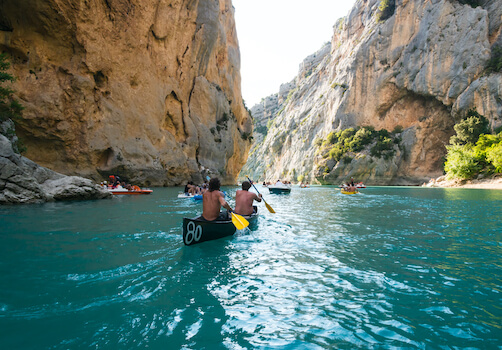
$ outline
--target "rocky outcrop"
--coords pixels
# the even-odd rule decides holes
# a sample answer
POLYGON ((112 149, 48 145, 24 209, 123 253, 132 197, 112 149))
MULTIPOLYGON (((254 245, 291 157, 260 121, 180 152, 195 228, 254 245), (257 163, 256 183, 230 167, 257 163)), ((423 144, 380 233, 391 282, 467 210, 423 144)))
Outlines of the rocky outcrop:
POLYGON ((97 180, 115 173, 135 184, 158 186, 180 184, 188 180, 199 181, 207 175, 219 175, 224 183, 232 183, 245 162, 250 145, 252 121, 242 102, 240 87, 240 56, 234 21, 234 10, 230 0, 161 0, 150 2, 136 0, 68 1, 5 0, 0 3, 0 48, 11 55, 12 74, 18 78, 14 85, 17 97, 24 106, 23 119, 16 123, 17 132, 27 148, 26 157, 43 166, 68 175, 78 175, 97 180))
POLYGON ((488 118, 492 129, 501 125, 502 101, 500 91, 502 75, 498 73, 489 73, 485 69, 493 48, 502 43, 501 29, 502 0, 481 1, 482 6, 474 8, 454 0, 396 0, 396 9, 385 21, 377 21, 379 0, 358 0, 347 17, 338 21, 334 27, 334 34, 328 51, 325 46, 303 62, 287 101, 274 107, 278 112, 272 116, 263 141, 256 145, 243 171, 257 179, 274 181, 283 177, 295 181, 301 174, 311 181, 338 184, 352 176, 369 184, 420 184, 442 174, 443 159, 450 136, 454 133, 453 126, 469 109, 476 108, 478 112, 488 118), (339 161, 334 161, 321 152, 323 142, 330 132, 369 125, 376 129, 399 130, 400 145, 395 147, 394 157, 385 159, 373 156, 366 150, 339 161))
MULTIPOLYGON (((38 203, 50 201, 69 200, 99 199, 111 197, 110 193, 94 183, 90 180, 75 176, 66 176, 55 172, 46 168, 39 166, 30 160, 17 154, 12 147, 11 141, 0 132, 0 204, 38 203)), ((0 131, 10 128, 9 121, 0 124, 0 131)))

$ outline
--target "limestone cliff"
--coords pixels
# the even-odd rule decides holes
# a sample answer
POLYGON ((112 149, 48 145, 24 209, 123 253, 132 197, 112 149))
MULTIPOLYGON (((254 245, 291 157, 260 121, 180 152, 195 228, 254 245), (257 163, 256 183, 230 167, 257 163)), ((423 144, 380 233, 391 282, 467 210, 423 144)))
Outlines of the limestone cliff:
POLYGON ((266 117, 269 126, 263 141, 254 144, 247 163, 242 173, 251 174, 256 179, 273 181, 284 177, 294 181, 302 174, 310 181, 338 184, 352 176, 369 184, 419 184, 428 179, 441 175, 445 146, 453 132, 453 125, 472 107, 489 119, 492 129, 501 125, 502 101, 501 97, 502 75, 498 73, 489 73, 485 69, 493 48, 502 45, 501 28, 502 0, 481 0, 481 6, 474 8, 454 0, 396 0, 394 12, 386 19, 378 21, 380 0, 358 0, 346 18, 335 23, 332 41, 303 62, 286 99, 274 106, 275 112, 270 116, 265 105, 269 98, 251 109, 256 124, 266 117), (397 139, 401 140, 392 157, 387 159, 374 157, 365 151, 350 155, 346 161, 333 161, 320 151, 320 145, 330 132, 361 126, 370 126, 376 129, 399 130, 397 139))
POLYGON ((19 100, 25 107, 23 119, 16 124, 17 133, 27 147, 26 157, 46 167, 64 174, 85 176, 98 180, 114 172, 138 185, 176 185, 188 180, 199 181, 207 175, 219 175, 224 183, 232 183, 246 160, 252 128, 251 119, 243 104, 240 89, 240 56, 234 21, 234 10, 230 0, 161 0, 151 1, 129 0, 70 0, 66 1, 5 0, 0 3, 0 49, 11 54, 12 74, 18 78, 14 86, 19 100))

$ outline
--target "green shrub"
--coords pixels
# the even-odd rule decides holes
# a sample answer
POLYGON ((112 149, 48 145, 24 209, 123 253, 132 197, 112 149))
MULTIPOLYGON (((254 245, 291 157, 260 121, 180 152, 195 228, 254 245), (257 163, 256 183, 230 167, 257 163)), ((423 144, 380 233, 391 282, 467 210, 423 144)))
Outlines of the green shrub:
POLYGON ((494 172, 498 173, 502 172, 502 132, 496 135, 486 134, 480 135, 478 140, 475 145, 468 143, 464 145, 453 144, 447 147, 448 152, 446 157, 445 170, 449 178, 472 179, 476 174, 483 173, 489 174, 494 172))
POLYGON ((474 177, 481 169, 479 162, 479 160, 476 156, 474 151, 470 145, 463 146, 459 145, 451 145, 446 147, 448 151, 445 165, 445 169, 448 178, 470 179, 474 177))
POLYGON ((494 168, 495 172, 500 173, 502 173, 502 142, 498 144, 491 147, 487 150, 486 155, 487 160, 494 168))
POLYGON ((463 4, 467 4, 474 8, 476 8, 476 7, 480 6, 479 1, 477 0, 458 0, 459 3, 463 4))
POLYGON ((478 141, 476 142, 475 149, 487 149, 493 146, 495 146, 502 142, 502 133, 501 133, 497 135, 485 134, 480 135, 478 141))
POLYGON ((382 22, 386 20, 392 16, 394 14, 395 10, 395 0, 381 0, 376 17, 377 22, 382 22))
POLYGON ((491 53, 491 57, 487 64, 487 70, 489 73, 494 72, 500 72, 502 69, 502 47, 498 46, 493 48, 491 53))
POLYGON ((336 144, 329 152, 329 157, 333 159, 338 162, 342 157, 345 153, 345 149, 339 144, 336 144))
POLYGON ((488 120, 483 116, 478 113, 475 109, 470 109, 467 114, 467 117, 455 125, 454 128, 457 134, 450 138, 450 144, 455 145, 475 144, 481 134, 484 134, 489 132, 488 126, 489 124, 488 120))
POLYGON ((264 125, 257 127, 254 129, 254 132, 264 134, 262 135, 267 135, 268 131, 268 128, 264 125))
POLYGON ((384 156, 385 159, 387 159, 394 155, 394 142, 392 138, 387 136, 379 135, 376 145, 371 148, 370 152, 371 156, 380 157, 384 156))
POLYGON ((403 131, 403 127, 400 125, 396 125, 392 132, 392 133, 396 134, 398 133, 402 133, 403 131))
POLYGON ((349 150, 353 152, 358 152, 360 151, 373 140, 374 134, 374 128, 364 127, 357 131, 352 139, 348 145, 349 150))
POLYGON ((338 138, 337 133, 333 132, 330 132, 327 137, 326 140, 327 143, 330 144, 335 144, 338 140, 338 138))
POLYGON ((10 64, 7 60, 7 55, 3 52, 0 56, 0 85, 0 106, 0 122, 10 119, 15 120, 21 117, 21 113, 24 108, 20 105, 18 101, 13 98, 14 91, 7 87, 2 84, 8 81, 12 82, 16 79, 10 74, 6 72, 10 66, 10 64))
POLYGON ((353 136, 355 135, 356 131, 354 128, 349 128, 347 129, 342 130, 344 131, 339 132, 339 140, 337 140, 341 143, 347 144, 351 141, 353 136))
POLYGON ((387 130, 386 129, 382 129, 375 132, 377 133, 377 137, 380 139, 382 139, 386 137, 389 138, 391 137, 391 133, 387 130))

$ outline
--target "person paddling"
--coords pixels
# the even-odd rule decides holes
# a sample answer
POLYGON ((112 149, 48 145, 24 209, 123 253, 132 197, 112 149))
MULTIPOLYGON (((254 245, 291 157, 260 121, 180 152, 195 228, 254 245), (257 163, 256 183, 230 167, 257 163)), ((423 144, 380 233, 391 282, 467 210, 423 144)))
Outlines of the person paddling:
POLYGON ((224 194, 220 190, 220 180, 217 178, 211 178, 209 182, 209 187, 207 191, 203 194, 203 212, 201 218, 207 221, 223 220, 229 220, 229 216, 228 213, 233 211, 224 198, 224 194), (223 207, 228 210, 228 212, 220 213, 220 208, 223 207))
POLYGON ((248 191, 251 187, 251 183, 248 181, 244 181, 241 186, 242 186, 242 190, 236 190, 236 198, 235 213, 246 216, 250 215, 254 212, 253 203, 254 200, 261 202, 262 194, 257 195, 254 193, 248 191))

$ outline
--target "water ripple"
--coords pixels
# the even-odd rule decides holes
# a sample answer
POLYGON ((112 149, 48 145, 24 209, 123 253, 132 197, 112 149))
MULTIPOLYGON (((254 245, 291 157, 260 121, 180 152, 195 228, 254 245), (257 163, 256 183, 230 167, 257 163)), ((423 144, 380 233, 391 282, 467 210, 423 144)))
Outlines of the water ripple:
MULTIPOLYGON (((151 196, 113 199, 114 210, 110 211, 110 202, 65 203, 0 209, 3 221, 0 246, 0 326, 5 330, 0 337, 0 348, 202 349, 219 349, 442 348, 499 348, 502 343, 502 268, 500 219, 488 213, 501 209, 502 196, 482 191, 448 191, 440 189, 370 188, 355 196, 344 196, 334 187, 314 187, 303 190, 295 188, 289 196, 264 195, 277 214, 272 214, 263 209, 256 229, 238 232, 235 236, 187 247, 181 241, 182 217, 200 215, 201 203, 176 199, 178 189, 156 189, 151 196)), ((227 189, 230 202, 235 197, 235 187, 227 189)))

